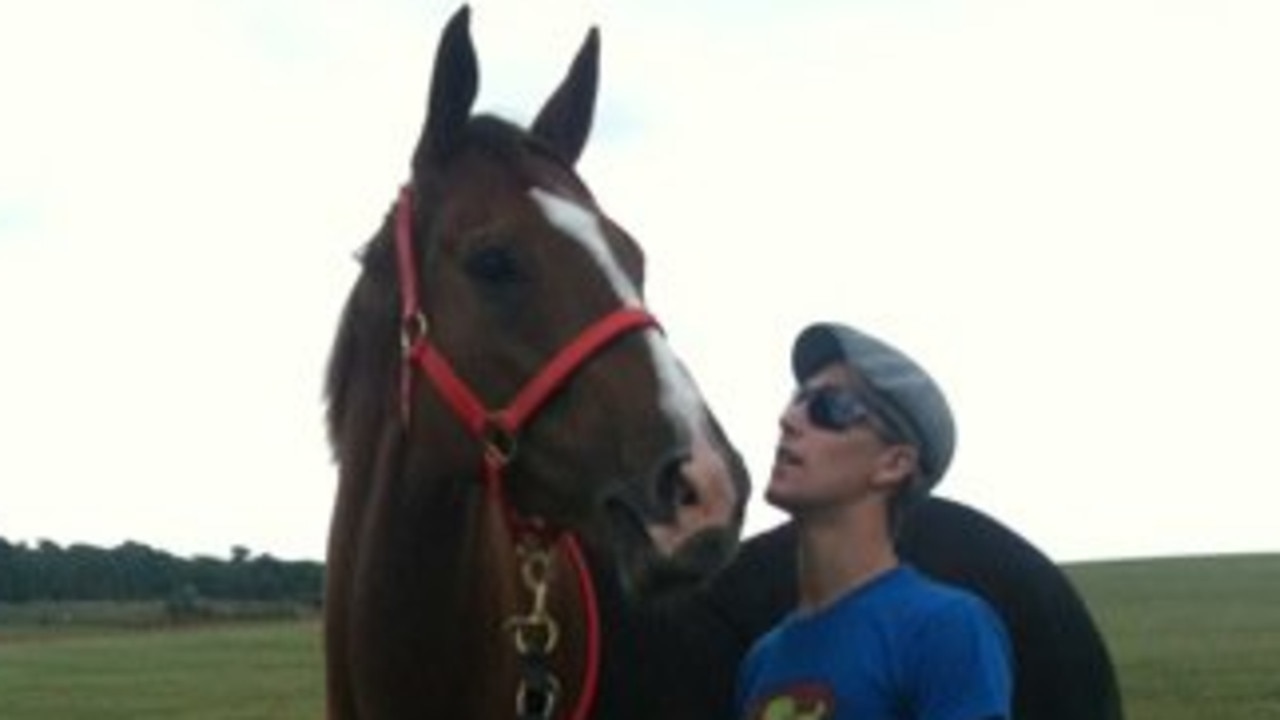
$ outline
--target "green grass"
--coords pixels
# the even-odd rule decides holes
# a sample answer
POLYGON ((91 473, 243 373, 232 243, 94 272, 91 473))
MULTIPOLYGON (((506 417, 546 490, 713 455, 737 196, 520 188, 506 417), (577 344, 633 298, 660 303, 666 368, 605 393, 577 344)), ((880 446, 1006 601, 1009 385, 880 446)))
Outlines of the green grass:
POLYGON ((319 625, 315 622, 274 621, 175 629, 83 634, 81 629, 66 635, 42 633, 0 639, 0 715, 7 720, 310 720, 322 717, 322 675, 319 625))
POLYGON ((1137 720, 1280 720, 1280 555, 1189 558, 1082 564, 1068 568, 1096 618, 1116 662, 1128 719, 1137 720))
MULTIPOLYGON (((146 608, 76 608, 27 608, 27 614, 0 606, 0 719, 22 720, 316 720, 323 715, 322 664, 319 624, 315 621, 284 620, 145 629, 146 608), (82 621, 64 622, 68 613, 82 621)), ((1129 720, 1280 720, 1280 554, 1075 564, 1067 567, 1104 633, 1116 663, 1129 720)))

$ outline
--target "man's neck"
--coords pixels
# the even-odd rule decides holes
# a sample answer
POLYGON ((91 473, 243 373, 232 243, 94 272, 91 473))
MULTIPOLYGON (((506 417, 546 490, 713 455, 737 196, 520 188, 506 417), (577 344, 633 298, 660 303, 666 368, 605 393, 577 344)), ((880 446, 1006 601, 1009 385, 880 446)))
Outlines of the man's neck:
POLYGON ((822 608, 899 564, 885 514, 874 508, 846 508, 846 512, 818 517, 797 517, 798 539, 799 607, 801 612, 811 612, 822 608))

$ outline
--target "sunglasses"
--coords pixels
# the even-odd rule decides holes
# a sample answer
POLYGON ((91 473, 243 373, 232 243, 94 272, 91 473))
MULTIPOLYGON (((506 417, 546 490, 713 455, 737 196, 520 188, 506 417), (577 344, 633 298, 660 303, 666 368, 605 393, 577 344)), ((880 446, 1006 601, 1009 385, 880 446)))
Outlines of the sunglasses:
POLYGON ((792 406, 803 405, 809 422, 816 427, 833 432, 842 432, 873 418, 874 414, 864 397, 852 388, 829 385, 812 387, 802 387, 797 390, 791 401, 792 406))

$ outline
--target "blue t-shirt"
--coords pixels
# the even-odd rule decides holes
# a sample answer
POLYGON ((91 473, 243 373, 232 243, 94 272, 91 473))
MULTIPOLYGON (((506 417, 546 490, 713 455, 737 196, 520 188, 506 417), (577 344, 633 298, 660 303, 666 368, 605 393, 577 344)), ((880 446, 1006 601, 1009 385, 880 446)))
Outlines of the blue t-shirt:
POLYGON ((910 566, 899 565, 812 614, 793 613, 755 643, 739 670, 735 707, 741 720, 980 720, 1011 717, 1012 679, 1011 647, 1003 623, 986 602, 970 592, 931 580, 910 566))

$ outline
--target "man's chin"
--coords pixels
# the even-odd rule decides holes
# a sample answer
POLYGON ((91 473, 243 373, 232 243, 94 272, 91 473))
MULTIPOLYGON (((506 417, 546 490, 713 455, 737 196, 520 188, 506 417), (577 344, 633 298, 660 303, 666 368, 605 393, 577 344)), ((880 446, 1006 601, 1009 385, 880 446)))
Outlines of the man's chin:
POLYGON ((788 493, 784 487, 774 484, 766 488, 763 498, 770 506, 780 510, 790 512, 794 507, 796 498, 794 498, 792 494, 788 493))

